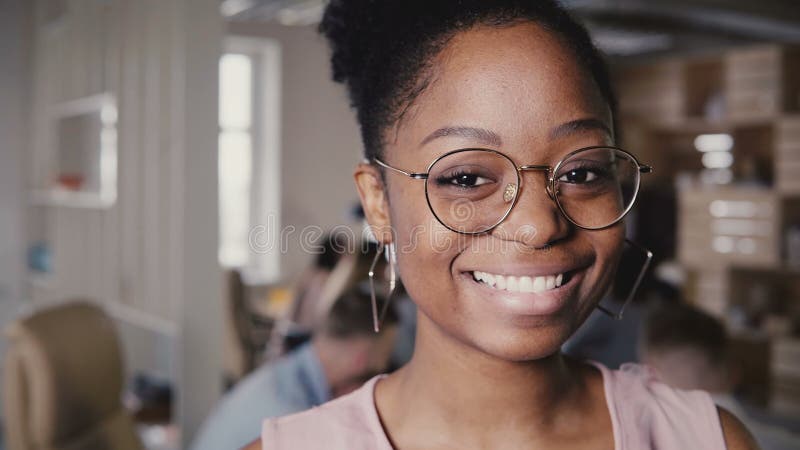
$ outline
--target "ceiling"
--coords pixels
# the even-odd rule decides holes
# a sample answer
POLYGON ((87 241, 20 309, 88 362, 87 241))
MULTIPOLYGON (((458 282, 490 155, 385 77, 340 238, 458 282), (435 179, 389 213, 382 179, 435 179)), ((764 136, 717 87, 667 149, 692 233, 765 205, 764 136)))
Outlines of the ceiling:
MULTIPOLYGON (((736 45, 763 42, 800 43, 800 0, 758 0, 754 1, 720 0, 559 0, 583 20, 590 30, 597 44, 612 58, 637 59, 672 53, 695 53, 710 52, 736 45)), ((318 22, 326 0, 222 0, 221 11, 229 20, 252 22, 278 22, 290 25, 308 25, 318 22)))

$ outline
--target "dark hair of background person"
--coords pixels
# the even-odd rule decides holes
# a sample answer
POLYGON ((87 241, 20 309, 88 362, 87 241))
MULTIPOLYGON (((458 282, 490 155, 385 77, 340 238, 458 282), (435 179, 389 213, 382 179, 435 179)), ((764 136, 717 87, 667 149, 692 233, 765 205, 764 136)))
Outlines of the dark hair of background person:
MULTIPOLYGON (((338 298, 323 322, 319 331, 330 337, 342 339, 360 336, 377 336, 373 329, 373 320, 371 304, 371 297, 367 285, 361 284, 352 287, 338 298)), ((399 318, 394 308, 390 305, 386 312, 381 328, 382 331, 390 326, 398 323, 399 318)), ((377 295, 378 307, 382 307, 384 299, 382 295, 377 295)))
POLYGON ((351 238, 345 233, 329 233, 320 240, 321 250, 317 255, 315 261, 316 268, 332 271, 340 259, 343 254, 348 253, 352 245, 351 238))
POLYGON ((723 324, 712 316, 686 303, 670 303, 654 309, 648 314, 644 327, 644 344, 647 351, 656 351, 664 349, 692 348, 699 351, 713 364, 718 365, 726 363, 728 358, 728 337, 723 324))
POLYGON ((401 119, 408 108, 434 79, 433 59, 456 33, 478 25, 501 27, 528 21, 536 23, 555 34, 574 54, 576 60, 590 75, 614 115, 616 111, 616 100, 606 65, 598 49, 594 46, 586 29, 553 0, 349 0, 331 0, 318 29, 328 40, 331 47, 332 78, 336 81, 347 85, 352 107, 356 110, 365 149, 365 156, 369 158, 382 154, 384 133, 401 119))

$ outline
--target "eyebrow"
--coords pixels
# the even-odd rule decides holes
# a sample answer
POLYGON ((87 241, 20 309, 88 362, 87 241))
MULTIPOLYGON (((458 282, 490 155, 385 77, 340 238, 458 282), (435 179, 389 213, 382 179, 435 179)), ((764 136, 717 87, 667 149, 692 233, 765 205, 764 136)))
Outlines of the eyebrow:
POLYGON ((573 134, 586 131, 594 131, 599 130, 605 132, 609 137, 613 137, 613 133, 606 123, 599 119, 595 118, 583 118, 564 123, 553 128, 549 134, 549 139, 554 140, 573 134))
MULTIPOLYGON (((494 146, 498 147, 502 146, 502 139, 498 134, 490 130, 475 127, 453 126, 438 128, 421 141, 420 147, 432 141, 439 138, 452 136, 475 139, 486 145, 494 146)), ((600 130, 613 137, 612 131, 602 120, 595 118, 583 118, 564 123, 553 128, 549 134, 549 140, 555 140, 579 132, 600 130)))
POLYGON ((420 145, 422 146, 438 138, 453 136, 475 139, 486 145, 500 147, 502 144, 502 139, 498 134, 490 130, 472 127, 449 126, 440 128, 436 130, 423 139, 420 145))

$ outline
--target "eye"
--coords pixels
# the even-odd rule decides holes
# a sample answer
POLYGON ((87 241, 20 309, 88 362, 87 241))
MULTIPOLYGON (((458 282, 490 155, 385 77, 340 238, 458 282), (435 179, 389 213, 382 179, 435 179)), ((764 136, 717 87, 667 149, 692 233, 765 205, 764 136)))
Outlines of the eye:
POLYGON ((559 182, 564 182, 574 184, 579 184, 586 183, 594 181, 599 177, 598 173, 594 170, 587 168, 575 168, 567 171, 561 175, 558 179, 559 182))
POLYGON ((436 181, 440 186, 451 185, 463 188, 472 188, 492 183, 491 179, 472 173, 460 172, 462 173, 457 173, 447 176, 438 177, 436 181))

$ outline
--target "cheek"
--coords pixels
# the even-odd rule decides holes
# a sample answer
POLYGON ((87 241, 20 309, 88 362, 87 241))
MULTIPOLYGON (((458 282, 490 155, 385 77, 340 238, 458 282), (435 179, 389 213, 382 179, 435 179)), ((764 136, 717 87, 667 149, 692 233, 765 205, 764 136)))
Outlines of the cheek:
POLYGON ((451 264, 454 258, 459 254, 463 239, 453 232, 445 228, 429 215, 418 215, 407 215, 397 221, 398 225, 395 229, 395 242, 398 260, 398 270, 405 287, 411 294, 419 292, 423 293, 434 287, 440 288, 449 287, 452 282, 451 269, 451 264))
POLYGON ((424 193, 424 187, 420 182, 420 186, 406 187, 400 189, 390 190, 390 212, 393 237, 397 253, 398 271, 404 287, 417 304, 424 310, 448 303, 440 300, 448 298, 454 291, 454 282, 451 271, 451 264, 468 242, 469 237, 450 231, 438 222, 429 209, 424 193))
POLYGON ((413 265, 440 263, 444 260, 450 260, 456 256, 465 243, 466 236, 453 232, 441 225, 430 210, 425 195, 423 183, 415 183, 410 186, 406 183, 402 186, 392 186, 389 194, 390 204, 389 208, 393 237, 398 253, 398 261, 400 265, 405 266, 406 256, 413 257, 413 265))

